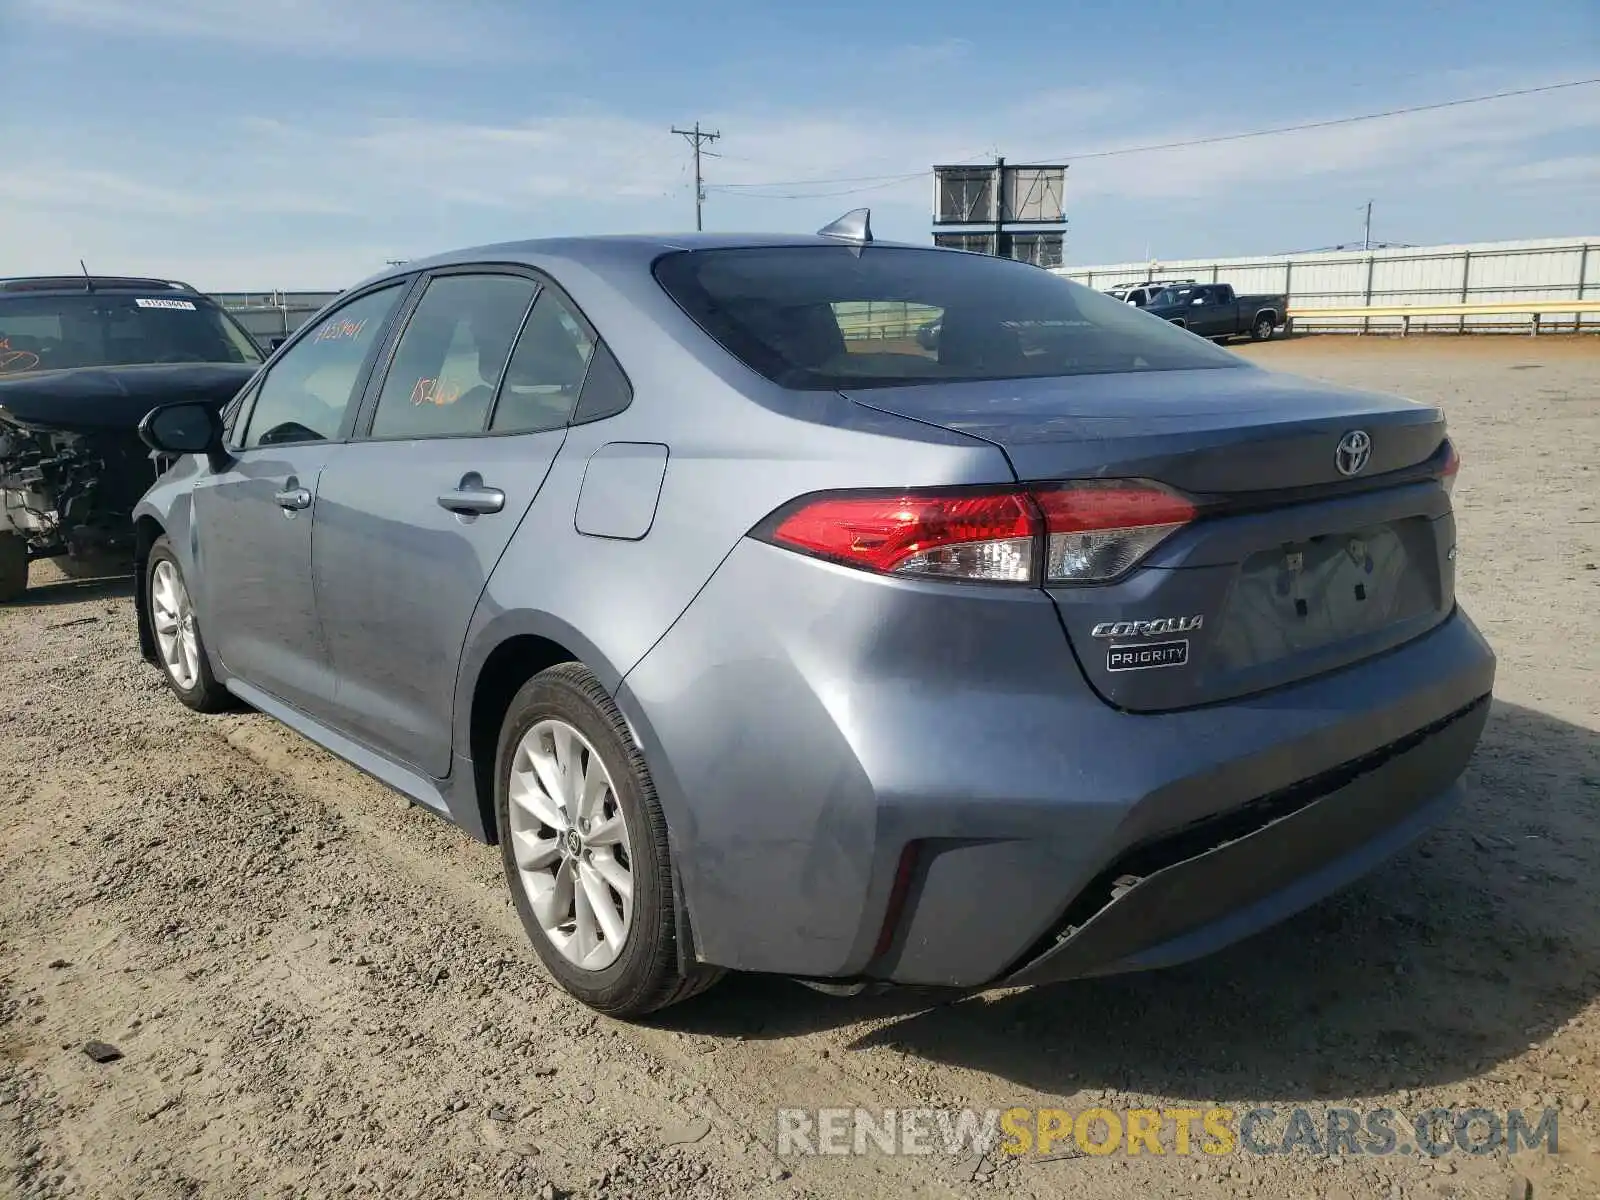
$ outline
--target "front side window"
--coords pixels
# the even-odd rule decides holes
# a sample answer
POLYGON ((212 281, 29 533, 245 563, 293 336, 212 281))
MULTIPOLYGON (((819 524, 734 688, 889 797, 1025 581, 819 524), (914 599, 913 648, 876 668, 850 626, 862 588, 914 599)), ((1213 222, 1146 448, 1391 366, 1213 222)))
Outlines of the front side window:
POLYGON ((370 435, 375 438, 422 438, 478 433, 484 429, 494 393, 537 287, 532 281, 519 275, 446 275, 432 280, 402 334, 379 397, 370 435))
MULTIPOLYGON (((898 247, 792 246, 678 252, 665 255, 654 265, 658 282, 712 338, 748 366, 784 387, 809 390, 850 389, 908 384, 1244 366, 1243 361, 1129 305, 1038 268, 988 256, 898 247), (938 313, 937 320, 920 323, 909 337, 861 339, 858 315, 870 304, 872 313, 938 313)), ((895 329, 906 330, 913 322, 901 319, 895 329)))
POLYGON ((255 385, 238 394, 223 407, 221 414, 224 433, 224 441, 229 445, 238 445, 237 432, 241 416, 248 410, 259 390, 259 381, 255 385))
POLYGON ((407 288, 405 284, 394 284, 356 299, 327 316, 289 348, 265 376, 249 419, 243 448, 332 439, 338 435, 368 357, 386 325, 389 316, 407 288))
POLYGON ((154 364, 195 363, 259 364, 264 359, 255 344, 236 322, 213 302, 196 295, 89 292, 71 295, 32 295, 21 293, 0 297, 0 375, 25 371, 154 364))
POLYGON ((547 290, 539 296, 512 353, 490 426, 494 432, 535 432, 563 427, 573 414, 597 342, 593 331, 554 291, 547 290))

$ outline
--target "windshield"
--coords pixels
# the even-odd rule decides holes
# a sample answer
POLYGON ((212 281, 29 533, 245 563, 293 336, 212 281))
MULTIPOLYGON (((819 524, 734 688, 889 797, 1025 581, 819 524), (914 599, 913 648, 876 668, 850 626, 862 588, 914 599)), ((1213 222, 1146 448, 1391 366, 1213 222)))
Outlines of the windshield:
POLYGON ((659 259, 654 270, 661 285, 716 341, 750 367, 782 386, 798 389, 853 389, 942 381, 963 381, 1242 366, 1242 360, 1134 307, 1030 265, 977 254, 892 247, 805 246, 677 252, 659 259))
POLYGON ((79 295, 39 295, 15 294, 0 296, 0 375, 36 370, 165 363, 221 363, 256 364, 263 361, 261 353, 246 333, 214 303, 195 296, 143 296, 133 293, 86 293, 79 295))

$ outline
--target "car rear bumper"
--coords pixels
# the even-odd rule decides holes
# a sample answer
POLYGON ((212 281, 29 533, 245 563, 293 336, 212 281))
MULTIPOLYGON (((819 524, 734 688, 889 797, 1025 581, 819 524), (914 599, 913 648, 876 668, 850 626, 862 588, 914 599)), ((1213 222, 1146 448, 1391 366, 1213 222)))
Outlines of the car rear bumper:
POLYGON ((1441 814, 1481 730, 1494 677, 1494 655, 1461 611, 1407 644, 1336 672, 1221 704, 1162 714, 1130 714, 1106 704, 1088 687, 1044 592, 885 580, 747 540, 736 549, 681 619, 626 678, 618 698, 645 750, 670 827, 677 874, 700 958, 730 968, 814 977, 972 987, 1150 967, 1204 953, 1285 916, 1366 870, 1441 814), (1207 841, 1240 812, 1277 817, 1207 841), (1144 877, 1113 904, 1104 887, 1122 872, 1144 877), (1138 854, 1177 846, 1169 861, 1138 854), (1199 843, 1173 841, 1200 830, 1199 843))
POLYGON ((1109 865, 1096 882, 1083 890, 1041 947, 1003 980, 1008 986, 1168 966, 1205 955, 1280 921, 1369 872, 1442 819, 1460 798, 1457 778, 1479 739, 1490 708, 1487 696, 1435 724, 1344 765, 1139 848, 1109 865))

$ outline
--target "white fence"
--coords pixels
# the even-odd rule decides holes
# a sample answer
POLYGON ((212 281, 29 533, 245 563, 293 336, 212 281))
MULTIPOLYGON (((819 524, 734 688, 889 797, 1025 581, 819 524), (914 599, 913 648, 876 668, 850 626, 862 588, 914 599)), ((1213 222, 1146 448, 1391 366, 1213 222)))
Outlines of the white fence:
POLYGON ((237 293, 213 293, 211 297, 225 308, 259 341, 265 344, 273 337, 286 337, 336 296, 337 292, 296 292, 268 291, 237 293))
MULTIPOLYGON (((1382 307, 1424 307, 1469 303, 1517 303, 1534 300, 1600 299, 1600 237, 1501 242, 1363 251, 1344 250, 1273 256, 1061 267, 1057 273, 1103 291, 1121 284, 1173 278, 1229 283, 1240 293, 1286 293, 1296 328, 1398 328, 1397 320, 1317 319, 1317 308, 1382 307)), ((1413 317, 1411 331, 1526 330, 1526 317, 1475 314, 1464 316, 1413 317)), ((1546 317, 1546 331, 1600 330, 1600 313, 1546 317)))

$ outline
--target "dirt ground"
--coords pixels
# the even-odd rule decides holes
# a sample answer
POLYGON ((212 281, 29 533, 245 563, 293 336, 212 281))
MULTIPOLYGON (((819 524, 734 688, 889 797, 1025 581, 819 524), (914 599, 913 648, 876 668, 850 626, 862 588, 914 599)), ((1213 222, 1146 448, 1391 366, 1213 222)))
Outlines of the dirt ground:
POLYGON ((66 581, 41 568, 25 603, 0 612, 0 1196, 131 1197, 853 1197, 1593 1197, 1600 1189, 1600 637, 1600 338, 1389 339, 1320 337, 1243 348, 1263 364, 1442 403, 1465 458, 1457 496, 1462 599, 1501 655, 1496 708, 1457 816, 1386 870, 1286 925, 1206 961, 1162 973, 938 1002, 914 995, 830 999, 783 980, 739 977, 643 1026, 596 1018, 547 983, 506 901, 497 856, 255 713, 204 719, 182 708, 138 657, 126 583, 66 581), (1203 1107, 1560 1107, 1559 1153, 1348 1156, 777 1157, 774 1110, 793 1106, 1203 1107), (83 1050, 94 1039, 116 1045, 123 1058, 96 1064, 83 1050))

